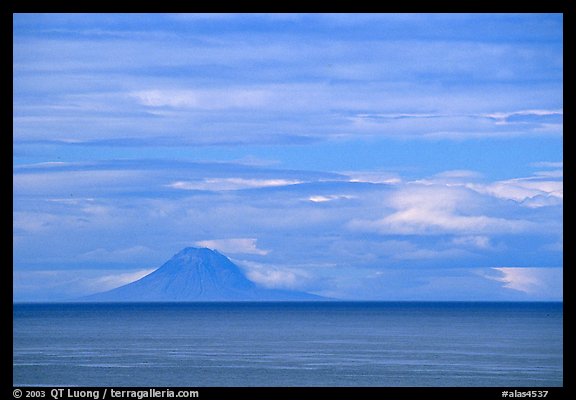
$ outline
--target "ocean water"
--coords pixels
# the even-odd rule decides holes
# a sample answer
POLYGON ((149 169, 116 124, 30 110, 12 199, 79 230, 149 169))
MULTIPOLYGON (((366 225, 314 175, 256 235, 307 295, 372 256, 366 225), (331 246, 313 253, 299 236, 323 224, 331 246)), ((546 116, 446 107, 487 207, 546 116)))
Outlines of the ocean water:
POLYGON ((196 303, 174 304, 14 304, 13 385, 54 386, 183 386, 188 387, 221 386, 309 386, 454 387, 478 386, 537 387, 563 386, 563 309, 561 303, 400 303, 383 302, 367 303, 316 302, 312 303, 196 303))

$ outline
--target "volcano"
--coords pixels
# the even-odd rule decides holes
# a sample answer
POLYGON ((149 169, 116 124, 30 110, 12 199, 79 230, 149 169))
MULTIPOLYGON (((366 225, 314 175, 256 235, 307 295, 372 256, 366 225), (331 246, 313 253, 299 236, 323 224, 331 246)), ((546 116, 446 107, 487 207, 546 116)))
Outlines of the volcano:
POLYGON ((181 251, 155 271, 138 280, 120 287, 104 292, 85 297, 82 301, 105 302, 185 302, 208 301, 301 301, 328 300, 325 298, 304 292, 263 288, 246 278, 242 270, 226 257, 217 251, 205 248, 198 248, 188 247, 181 251))

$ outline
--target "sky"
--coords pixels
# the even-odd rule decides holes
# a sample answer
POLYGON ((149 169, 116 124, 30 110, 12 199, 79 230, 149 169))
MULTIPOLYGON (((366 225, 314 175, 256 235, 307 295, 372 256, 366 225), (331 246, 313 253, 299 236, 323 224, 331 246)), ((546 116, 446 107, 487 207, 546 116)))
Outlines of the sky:
POLYGON ((13 284, 15 301, 58 301, 106 290, 134 281, 157 268, 185 246, 208 247, 227 255, 256 283, 265 287, 300 290, 346 300, 402 300, 539 301, 562 300, 563 254, 563 24, 562 14, 13 14, 13 284))

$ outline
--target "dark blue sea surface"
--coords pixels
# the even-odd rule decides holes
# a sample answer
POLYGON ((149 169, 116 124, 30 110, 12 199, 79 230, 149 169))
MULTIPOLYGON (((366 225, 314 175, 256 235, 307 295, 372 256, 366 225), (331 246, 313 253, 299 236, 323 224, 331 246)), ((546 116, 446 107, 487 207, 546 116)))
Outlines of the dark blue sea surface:
POLYGON ((56 304, 14 304, 13 385, 80 386, 348 386, 479 386, 538 387, 563 385, 563 303, 443 303, 421 302, 312 302, 304 303, 56 304))

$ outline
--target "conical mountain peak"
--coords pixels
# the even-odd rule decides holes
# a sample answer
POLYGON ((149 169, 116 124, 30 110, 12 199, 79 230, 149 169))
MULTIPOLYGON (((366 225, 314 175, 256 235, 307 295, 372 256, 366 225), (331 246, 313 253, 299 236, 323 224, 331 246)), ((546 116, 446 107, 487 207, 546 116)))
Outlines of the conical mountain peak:
POLYGON ((222 260, 224 259, 228 260, 226 257, 214 250, 206 248, 186 247, 171 258, 165 265, 171 263, 177 263, 192 265, 202 262, 207 263, 213 262, 218 259, 222 260))
POLYGON ((258 287, 255 283, 246 278, 242 270, 226 257, 217 251, 206 248, 187 247, 180 251, 158 269, 139 280, 112 290, 87 297, 86 301, 128 301, 132 302, 165 301, 284 301, 311 300, 322 300, 322 297, 302 292, 283 290, 275 290, 258 287))
POLYGON ((216 254, 220 254, 217 250, 213 250, 208 248, 202 247, 186 247, 176 254, 174 257, 176 257, 188 255, 199 255, 216 254))

